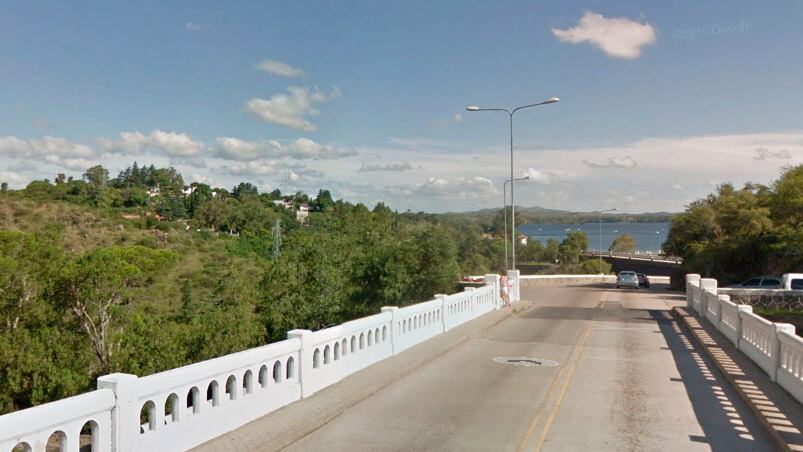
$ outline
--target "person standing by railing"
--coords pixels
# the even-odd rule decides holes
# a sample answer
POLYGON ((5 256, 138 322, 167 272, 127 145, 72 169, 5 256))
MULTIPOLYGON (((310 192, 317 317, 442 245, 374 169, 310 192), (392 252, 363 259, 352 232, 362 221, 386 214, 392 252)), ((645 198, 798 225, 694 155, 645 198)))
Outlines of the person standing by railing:
POLYGON ((511 306, 509 294, 510 290, 510 285, 509 280, 507 274, 507 270, 502 270, 501 274, 500 283, 500 296, 503 301, 502 307, 507 307, 511 306))

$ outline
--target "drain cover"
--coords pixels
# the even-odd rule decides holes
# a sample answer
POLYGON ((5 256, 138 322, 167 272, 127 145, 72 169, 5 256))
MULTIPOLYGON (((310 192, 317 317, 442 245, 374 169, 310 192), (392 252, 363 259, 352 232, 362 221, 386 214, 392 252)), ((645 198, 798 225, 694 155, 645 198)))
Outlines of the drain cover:
POLYGON ((557 366, 558 362, 546 359, 539 358, 525 357, 497 357, 492 359, 498 363, 519 366, 533 367, 534 366, 557 366))

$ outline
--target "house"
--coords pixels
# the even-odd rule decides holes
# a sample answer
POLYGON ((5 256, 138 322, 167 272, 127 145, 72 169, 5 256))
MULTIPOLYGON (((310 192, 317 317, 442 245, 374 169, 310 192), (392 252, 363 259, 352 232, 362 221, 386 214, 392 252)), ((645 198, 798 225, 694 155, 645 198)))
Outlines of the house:
POLYGON ((273 200, 272 202, 277 206, 283 207, 287 209, 292 209, 293 205, 292 203, 283 199, 278 199, 280 200, 273 200))
POLYGON ((309 206, 305 204, 301 204, 295 213, 296 213, 296 220, 300 222, 301 223, 306 223, 307 220, 309 215, 310 208, 309 206))
POLYGON ((528 236, 521 234, 517 237, 517 238, 520 244, 524 246, 526 246, 528 242, 528 236))
POLYGON ((160 191, 159 187, 157 185, 156 187, 150 188, 147 192, 148 196, 150 197, 154 197, 159 195, 160 191))

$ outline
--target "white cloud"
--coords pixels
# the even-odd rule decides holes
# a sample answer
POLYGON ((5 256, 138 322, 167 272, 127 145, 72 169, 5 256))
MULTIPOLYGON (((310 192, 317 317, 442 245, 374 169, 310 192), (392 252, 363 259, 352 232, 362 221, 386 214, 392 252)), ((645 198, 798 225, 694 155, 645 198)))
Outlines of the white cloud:
POLYGON ((253 141, 247 141, 229 137, 219 137, 217 141, 218 145, 214 154, 220 157, 233 160, 252 160, 262 158, 285 158, 322 160, 343 158, 356 155, 356 151, 338 149, 331 145, 324 145, 307 138, 300 138, 290 143, 284 145, 275 140, 253 141))
POLYGON ((342 96, 339 88, 335 87, 328 95, 317 89, 312 90, 301 87, 287 87, 288 94, 276 94, 268 100, 257 98, 253 98, 247 102, 246 109, 264 121, 281 125, 291 128, 306 131, 314 131, 317 127, 309 121, 305 116, 315 116, 320 113, 315 104, 322 103, 342 96))
POLYGON ((522 175, 528 177, 527 182, 531 182, 536 184, 545 185, 549 185, 559 180, 559 178, 554 172, 537 170, 533 168, 528 168, 522 175))
POLYGON ((637 165, 636 161, 629 156, 625 156, 623 157, 608 157, 607 163, 603 164, 591 162, 583 159, 582 163, 590 168, 597 169, 609 168, 624 169, 634 169, 637 165))
POLYGON ((410 163, 406 162, 400 163, 378 164, 369 164, 363 163, 361 167, 358 170, 358 172, 401 172, 414 169, 410 163))
POLYGON ((575 27, 564 29, 552 28, 552 33, 562 42, 578 44, 587 42, 601 50, 610 57, 631 60, 639 57, 643 47, 654 43, 657 35, 656 29, 648 23, 642 23, 626 18, 607 18, 598 13, 586 12, 580 19, 575 27))
POLYGON ((206 31, 206 28, 201 25, 200 24, 189 21, 188 20, 185 24, 185 29, 192 32, 202 32, 206 31))
POLYGON ((463 117, 461 113, 455 113, 453 117, 453 119, 454 123, 458 124, 462 123, 463 117))
POLYGON ((425 182, 415 187, 413 193, 422 196, 436 198, 444 200, 487 199, 498 195, 499 193, 490 179, 479 176, 468 178, 461 177, 455 178, 430 178, 425 182))
POLYGON ((49 136, 45 136, 41 138, 23 140, 13 136, 0 137, 0 154, 19 157, 30 158, 41 156, 54 155, 64 157, 88 157, 94 155, 94 150, 88 145, 73 142, 67 139, 49 136))
POLYGON ((792 157, 789 151, 785 149, 781 149, 777 151, 772 151, 766 148, 761 147, 755 150, 756 155, 753 158, 761 161, 771 159, 789 159, 792 157))
POLYGON ((679 184, 673 184, 671 187, 676 190, 683 190, 684 188, 685 187, 679 184))
POLYGON ((101 148, 109 152, 117 152, 136 153, 145 150, 156 150, 161 151, 172 157, 192 157, 200 155, 203 151, 205 147, 203 142, 198 140, 193 139, 185 133, 167 132, 157 129, 146 135, 137 131, 131 132, 121 132, 119 140, 100 139, 98 142, 101 148))
POLYGON ((284 77, 292 78, 304 75, 304 72, 300 69, 279 61, 267 59, 257 64, 257 68, 268 73, 284 77))

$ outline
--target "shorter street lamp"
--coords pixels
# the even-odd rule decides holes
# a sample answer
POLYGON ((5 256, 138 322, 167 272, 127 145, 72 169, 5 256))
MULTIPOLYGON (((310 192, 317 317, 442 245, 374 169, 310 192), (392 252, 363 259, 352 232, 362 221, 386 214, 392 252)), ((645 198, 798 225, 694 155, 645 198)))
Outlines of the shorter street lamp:
MULTIPOLYGON (((504 182, 503 187, 503 200, 504 222, 504 228, 505 258, 505 269, 509 269, 508 262, 508 251, 507 228, 506 190, 507 184, 512 182, 510 178, 504 182)), ((524 176, 524 177, 512 179, 514 181, 519 181, 526 180, 530 179, 530 176, 524 176)), ((515 237, 513 241, 513 246, 515 246, 515 237)))
POLYGON ((603 274, 602 267, 602 255, 601 246, 602 242, 601 237, 601 218, 603 213, 617 211, 619 208, 611 208, 613 209, 601 210, 599 213, 599 228, 598 245, 599 265, 600 273, 603 274))

